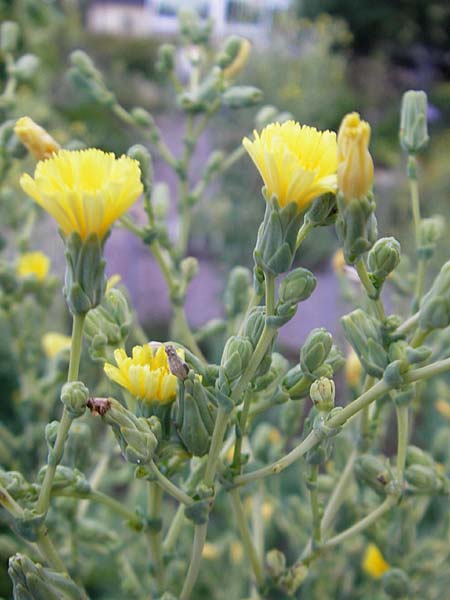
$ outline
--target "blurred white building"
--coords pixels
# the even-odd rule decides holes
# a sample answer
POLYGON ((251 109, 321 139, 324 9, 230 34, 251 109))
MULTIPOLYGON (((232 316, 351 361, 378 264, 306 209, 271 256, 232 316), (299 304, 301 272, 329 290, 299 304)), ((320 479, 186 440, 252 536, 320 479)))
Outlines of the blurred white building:
POLYGON ((91 0, 87 9, 87 26, 91 31, 121 35, 138 36, 143 36, 151 34, 161 34, 166 35, 175 34, 178 28, 176 14, 181 9, 195 10, 203 18, 213 18, 215 26, 215 35, 222 36, 231 33, 244 35, 254 40, 261 39, 270 31, 275 14, 288 8, 289 0, 91 0))

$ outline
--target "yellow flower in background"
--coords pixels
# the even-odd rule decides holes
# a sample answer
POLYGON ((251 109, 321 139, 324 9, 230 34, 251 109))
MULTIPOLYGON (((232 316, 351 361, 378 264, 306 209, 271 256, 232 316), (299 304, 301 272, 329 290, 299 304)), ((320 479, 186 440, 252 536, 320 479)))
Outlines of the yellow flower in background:
POLYGON ((360 361, 357 355, 352 348, 346 359, 345 372, 347 382, 351 387, 355 387, 359 385, 361 378, 362 370, 362 366, 360 361))
POLYGON ((20 183, 24 191, 28 194, 57 221, 65 236, 77 232, 83 240, 92 234, 97 234, 100 239, 104 238, 114 221, 124 214, 137 199, 142 192, 143 188, 140 177, 140 169, 137 161, 125 156, 116 159, 114 153, 106 153, 96 148, 79 151, 62 150, 52 158, 38 163, 33 178, 27 174, 22 175, 20 183))
POLYGON ((229 548, 231 561, 235 564, 240 564, 244 556, 244 549, 242 543, 238 540, 233 540, 230 544, 230 550, 229 548))
POLYGON ((377 546, 371 543, 367 547, 364 554, 362 562, 362 567, 365 573, 376 579, 380 578, 386 571, 390 569, 390 565, 386 562, 377 546))
POLYGON ((49 158, 55 153, 60 150, 60 146, 44 128, 37 124, 30 117, 22 117, 15 123, 14 131, 17 136, 26 147, 36 160, 41 160, 49 158))
POLYGON ((277 196, 281 208, 294 201, 300 209, 306 208, 314 198, 324 193, 336 191, 336 179, 337 157, 336 134, 330 131, 321 132, 313 127, 305 126, 291 120, 283 123, 273 123, 264 128, 260 134, 254 132, 254 141, 244 137, 243 144, 261 174, 269 197, 273 195, 277 196))
POLYGON ((445 400, 441 399, 440 399, 435 402, 435 407, 436 409, 441 415, 450 420, 450 403, 445 400))
POLYGON ((339 129, 337 140, 338 152, 338 166, 337 170, 338 184, 338 189, 346 199, 361 198, 367 195, 372 188, 374 173, 374 168, 372 158, 368 150, 370 139, 370 126, 366 121, 362 121, 358 113, 354 112, 346 115, 343 120, 339 129))
MULTIPOLYGON (((132 357, 128 357, 124 349, 118 349, 113 353, 117 366, 108 363, 104 365, 105 372, 110 379, 125 388, 136 398, 150 402, 158 402, 162 404, 167 404, 175 400, 177 387, 177 377, 170 372, 167 356, 164 345, 152 346, 148 344, 141 346, 135 346, 132 351, 132 357)), ((185 358, 182 351, 177 351, 181 358, 185 358)))
POLYGON ((338 249, 334 254, 332 258, 332 264, 333 270, 337 273, 342 273, 346 264, 344 254, 342 249, 338 249))
POLYGON ((215 544, 207 542, 205 542, 202 552, 202 557, 207 560, 214 560, 218 558, 220 554, 219 549, 215 544))
POLYGON ((70 349, 71 345, 71 337, 62 334, 57 332, 47 332, 42 338, 41 343, 47 358, 52 359, 59 353, 64 350, 70 349))
POLYGON ((237 75, 245 66, 248 60, 250 53, 252 47, 250 41, 245 38, 242 38, 238 53, 231 64, 226 68, 223 71, 224 76, 229 79, 237 75))
POLYGON ((43 281, 47 276, 50 266, 50 258, 40 251, 23 253, 19 258, 16 268, 16 272, 20 277, 35 276, 39 281, 43 281))

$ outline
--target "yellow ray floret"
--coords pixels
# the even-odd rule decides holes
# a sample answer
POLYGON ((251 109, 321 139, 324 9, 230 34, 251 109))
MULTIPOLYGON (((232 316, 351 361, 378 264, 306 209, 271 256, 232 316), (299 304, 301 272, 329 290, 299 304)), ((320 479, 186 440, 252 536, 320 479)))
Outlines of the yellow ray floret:
POLYGON ((50 266, 50 258, 43 253, 39 251, 35 252, 23 253, 18 260, 16 271, 20 277, 35 276, 40 281, 44 280, 48 273, 50 266))
POLYGON ((336 188, 337 153, 336 134, 330 131, 321 132, 313 127, 305 126, 293 121, 289 121, 282 123, 272 123, 262 130, 261 134, 254 132, 254 141, 244 137, 243 144, 259 171, 264 181, 269 196, 276 195, 281 207, 291 202, 295 202, 301 209, 306 208, 313 199, 326 192, 333 192, 336 188))
POLYGON ((56 220, 65 237, 76 231, 83 240, 91 234, 97 234, 102 240, 115 220, 122 216, 138 198, 143 189, 140 177, 140 170, 138 162, 125 156, 116 159, 114 153, 106 153, 96 148, 79 151, 60 150, 54 157, 38 163, 33 178, 27 174, 22 175, 20 183, 24 191, 29 195, 56 220))
POLYGON ((60 147, 58 143, 49 135, 47 131, 37 124, 30 117, 22 117, 15 123, 14 132, 19 138, 36 160, 40 160, 49 158, 55 153, 59 151, 60 147))
POLYGON ((57 332, 48 332, 43 335, 41 342, 45 353, 48 359, 54 358, 56 355, 64 350, 70 349, 71 345, 71 337, 62 334, 57 332))
MULTIPOLYGON (((132 351, 132 357, 128 357, 124 349, 117 349, 114 354, 117 366, 108 363, 103 366, 108 377, 126 389, 136 398, 149 402, 158 402, 165 404, 172 402, 176 398, 177 378, 170 371, 167 357, 164 345, 151 345, 135 346, 132 351)), ((178 351, 179 356, 183 359, 183 353, 178 351)))
POLYGON ((362 567, 365 572, 370 576, 375 579, 380 578, 390 567, 383 557, 380 551, 376 545, 371 543, 367 546, 362 562, 362 567))

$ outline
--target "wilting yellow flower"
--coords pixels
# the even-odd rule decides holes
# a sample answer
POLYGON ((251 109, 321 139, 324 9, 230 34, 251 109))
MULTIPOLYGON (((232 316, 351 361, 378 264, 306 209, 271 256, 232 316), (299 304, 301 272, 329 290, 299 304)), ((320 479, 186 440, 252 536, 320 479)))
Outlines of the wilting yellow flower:
POLYGON ((96 234, 102 239, 106 234, 114 221, 124 214, 137 199, 143 188, 140 177, 140 169, 137 161, 125 156, 116 159, 113 153, 106 153, 96 148, 79 151, 62 150, 52 158, 38 163, 34 175, 34 179, 27 174, 22 175, 20 183, 24 191, 28 194, 55 219, 66 236, 76 231, 83 240, 91 234, 96 234))
POLYGON ((40 281, 44 280, 48 273, 50 266, 50 258, 40 251, 23 253, 19 258, 16 268, 16 272, 20 277, 35 276, 40 281))
MULTIPOLYGON (((107 363, 103 366, 108 377, 126 389, 136 398, 150 402, 158 402, 162 404, 167 404, 175 400, 177 387, 177 377, 170 372, 167 356, 164 345, 160 344, 153 347, 149 344, 141 346, 135 346, 132 351, 132 357, 128 357, 123 349, 118 349, 113 353, 117 366, 107 363)), ((178 351, 179 357, 184 358, 182 351, 178 351)))
POLYGON ((301 209, 306 208, 314 198, 326 192, 336 191, 337 152, 336 147, 336 133, 329 131, 321 132, 312 127, 306 126, 293 121, 287 121, 283 123, 273 123, 264 128, 260 134, 254 132, 255 141, 244 137, 243 144, 259 171, 263 179, 269 196, 276 195, 281 208, 294 201, 301 209))
POLYGON ((58 353, 71 347, 71 337, 61 334, 57 332, 48 332, 43 335, 41 342, 45 353, 48 359, 54 358, 58 353))
POLYGON ((360 361, 358 357, 352 348, 346 359, 345 372, 347 383, 352 387, 356 387, 360 382, 361 375, 362 371, 362 366, 360 361))
POLYGON ((217 558, 218 558, 219 554, 220 554, 217 545, 207 542, 206 542, 203 547, 202 553, 202 557, 207 560, 213 560, 217 558))
POLYGON ((59 151, 60 147, 58 143, 50 136, 47 131, 37 124, 30 117, 22 117, 15 123, 14 131, 17 136, 26 147, 36 160, 41 160, 49 158, 55 153, 59 151))
POLYGON ((343 120, 339 129, 337 140, 338 152, 338 166, 337 170, 338 184, 338 188, 344 197, 348 199, 365 197, 372 188, 374 173, 374 168, 372 158, 368 150, 370 138, 370 126, 366 121, 362 121, 358 113, 354 112, 346 115, 343 120))
POLYGON ((248 39, 242 38, 242 42, 240 46, 239 50, 234 60, 228 67, 223 70, 223 73, 226 78, 231 78, 235 76, 243 69, 247 62, 251 49, 251 44, 248 39))
POLYGON ((371 543, 367 547, 364 554, 362 562, 362 567, 365 572, 373 578, 376 579, 380 578, 386 571, 390 569, 390 565, 386 562, 377 546, 371 543))

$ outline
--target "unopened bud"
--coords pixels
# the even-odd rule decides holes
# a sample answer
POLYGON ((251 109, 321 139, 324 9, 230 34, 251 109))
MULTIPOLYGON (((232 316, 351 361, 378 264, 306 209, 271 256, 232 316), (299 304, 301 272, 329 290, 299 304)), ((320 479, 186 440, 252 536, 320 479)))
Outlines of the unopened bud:
POLYGON ((345 371, 347 383, 353 388, 357 387, 360 383, 362 371, 362 366, 360 361, 357 355, 353 349, 351 349, 346 361, 345 371))
POLYGON ((264 328, 266 320, 265 309, 262 307, 255 307, 249 315, 245 324, 244 330, 244 334, 251 342, 254 348, 255 348, 258 342, 264 328))
POLYGON ((175 47, 171 44, 165 43, 160 46, 158 50, 157 60, 156 64, 156 68, 159 72, 164 73, 169 73, 174 70, 175 66, 175 47))
POLYGON ((273 549, 266 553, 266 562, 268 569, 273 577, 277 578, 283 573, 286 568, 286 557, 279 549, 273 549))
POLYGON ((219 66, 223 69, 224 76, 228 79, 235 77, 246 65, 251 49, 251 43, 246 39, 239 36, 230 36, 225 42, 224 48, 219 56, 218 61, 219 66))
POLYGON ((428 293, 424 297, 420 308, 419 317, 419 326, 425 331, 429 330, 446 328, 450 323, 450 260, 441 267, 441 269, 428 293))
POLYGON ((305 216, 305 220, 315 226, 325 226, 332 225, 336 220, 337 210, 336 197, 334 193, 328 193, 317 198, 313 201, 305 216))
POLYGON ((403 96, 401 109, 400 132, 400 141, 401 145, 405 151, 411 154, 415 154, 425 147, 429 139, 427 128, 427 97, 425 92, 409 90, 403 96))
POLYGON ((297 268, 292 271, 284 278, 279 287, 278 295, 279 297, 279 302, 283 304, 296 304, 309 298, 315 289, 317 281, 314 275, 309 270, 302 268, 297 268))
POLYGON ((0 50, 5 53, 13 53, 17 49, 18 45, 20 31, 17 23, 13 21, 4 21, 0 27, 0 50))
POLYGON ((251 285, 251 273, 246 267, 237 266, 232 269, 229 275, 227 285, 224 296, 224 301, 226 313, 229 318, 235 317, 245 311, 249 301, 251 285))
POLYGON ((61 391, 61 400, 71 417, 75 419, 83 415, 85 411, 89 397, 89 391, 82 381, 74 381, 65 383, 61 391))
POLYGON ((322 376, 321 378, 313 382, 310 388, 310 397, 315 407, 322 412, 328 412, 332 410, 334 406, 335 396, 335 386, 334 381, 322 376))
POLYGON ((384 463, 376 457, 372 455, 361 455, 356 459, 354 468, 356 476, 359 480, 366 484, 378 493, 385 493, 387 484, 391 481, 391 476, 384 463))
POLYGON ((232 108, 250 107, 260 102, 263 98, 263 92, 258 88, 251 86, 232 86, 222 93, 222 101, 223 105, 232 108))
POLYGON ((32 54, 25 54, 18 59, 13 66, 12 73, 19 81, 24 82, 28 82, 33 79, 38 69, 40 64, 40 60, 36 55, 32 54))
POLYGON ((420 464, 413 464, 405 470, 405 478, 409 484, 415 488, 420 492, 425 493, 437 493, 441 488, 441 483, 434 468, 420 464))
POLYGON ((312 373, 322 366, 331 351, 332 345, 332 336, 325 328, 316 328, 309 334, 301 349, 300 356, 300 363, 302 370, 306 373, 312 373))
POLYGON ((14 131, 17 136, 37 161, 49 158, 60 149, 59 145, 47 132, 47 131, 37 124, 29 117, 22 117, 15 123, 14 131))
POLYGON ((431 259, 434 253, 437 241, 441 238, 445 230, 445 219, 438 215, 433 217, 421 220, 419 227, 419 246, 417 249, 417 253, 418 257, 427 260, 431 259))
POLYGON ((403 570, 396 568, 392 568, 383 575, 382 582, 383 589, 387 596, 397 599, 410 597, 411 588, 408 576, 403 570))
POLYGON ((210 154, 207 160, 203 177, 207 181, 219 170, 224 160, 224 153, 221 151, 215 151, 210 154))
POLYGON ((221 366, 227 379, 233 381, 238 378, 246 367, 253 353, 253 347, 251 342, 248 338, 240 336, 233 336, 228 339, 224 349, 221 366))
POLYGON ((393 237, 379 239, 374 245, 368 255, 368 265, 372 276, 378 280, 383 282, 388 276, 398 265, 400 261, 401 251, 399 242, 393 237))
POLYGON ((415 464, 419 464, 425 466, 434 466, 434 461, 432 457, 427 453, 422 450, 416 446, 411 445, 407 447, 406 458, 406 467, 415 464))
POLYGON ((191 257, 187 257, 181 261, 180 266, 181 271, 185 279, 188 283, 198 274, 199 266, 198 261, 195 257, 189 256, 191 257))
POLYGON ((271 123, 277 120, 279 110, 275 107, 270 105, 266 105, 261 108, 256 114, 255 119, 255 125, 258 130, 260 130, 264 128, 271 123))
POLYGON ((373 161, 368 149, 370 138, 370 125, 366 122, 361 120, 359 114, 355 112, 346 115, 343 120, 339 129, 337 140, 338 148, 338 167, 337 171, 338 183, 338 188, 344 199, 349 200, 355 198, 363 198, 369 193, 372 187, 374 172, 373 161))
POLYGON ((154 176, 153 166, 151 154, 147 148, 140 144, 136 144, 129 148, 127 154, 132 158, 139 162, 141 173, 141 179, 146 193, 149 194, 151 190, 154 176))

